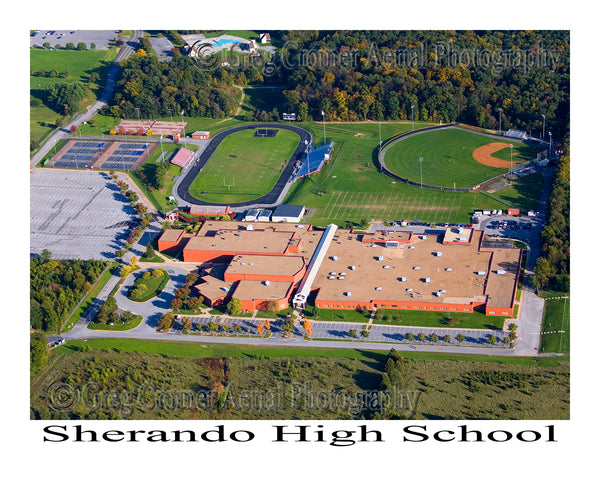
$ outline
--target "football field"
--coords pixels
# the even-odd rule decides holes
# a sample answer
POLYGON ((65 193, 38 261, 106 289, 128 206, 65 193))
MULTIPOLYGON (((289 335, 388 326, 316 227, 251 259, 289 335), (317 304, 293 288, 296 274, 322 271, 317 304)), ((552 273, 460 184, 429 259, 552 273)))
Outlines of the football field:
POLYGON ((189 190, 191 195, 203 201, 215 203, 233 203, 245 201, 260 197, 271 191, 297 146, 300 139, 297 134, 289 130, 279 129, 275 137, 257 137, 255 128, 235 132, 225 137, 192 183, 189 190))

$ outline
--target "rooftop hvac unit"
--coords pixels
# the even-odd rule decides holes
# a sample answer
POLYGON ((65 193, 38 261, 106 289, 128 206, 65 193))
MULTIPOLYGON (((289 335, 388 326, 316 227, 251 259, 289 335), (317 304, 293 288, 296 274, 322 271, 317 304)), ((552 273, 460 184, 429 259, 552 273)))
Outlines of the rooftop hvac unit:
POLYGON ((443 294, 444 293, 446 293, 446 290, 444 289, 438 291, 443 294))
POLYGON ((398 279, 402 282, 406 282, 406 277, 401 277, 398 279))
POLYGON ((339 280, 342 280, 346 277, 340 276, 336 278, 339 280))
POLYGON ((253 230, 253 226, 254 225, 251 224, 247 225, 246 230, 253 230))
POLYGON ((383 261, 384 257, 382 256, 378 256, 377 259, 379 261, 383 261))
POLYGON ((426 277, 425 279, 425 283, 430 283, 430 281, 431 281, 429 277, 426 277))
POLYGON ((459 237, 458 240, 460 242, 465 242, 468 240, 464 237, 459 237))
POLYGON ((380 291, 382 290, 382 287, 375 287, 375 290, 380 291))
POLYGON ((482 276, 486 274, 486 272, 484 271, 479 271, 478 270, 477 275, 482 276))
POLYGON ((383 267, 384 269, 388 269, 391 267, 388 265, 384 265, 383 267))
POLYGON ((343 276, 347 275, 346 274, 345 272, 342 272, 338 275, 343 276))
POLYGON ((462 228, 464 227, 459 227, 458 229, 458 233, 461 234, 462 234, 464 229, 462 228))
POLYGON ((451 272, 452 270, 452 268, 448 267, 446 268, 445 269, 446 272, 451 272))
POLYGON ((420 267, 419 266, 415 266, 414 265, 413 270, 420 270, 420 267))
POLYGON ((263 282, 265 286, 269 286, 270 285, 270 281, 268 280, 266 280, 263 282))
POLYGON ((252 262, 249 263, 250 266, 254 266, 254 263, 252 262))
POLYGON ((351 296, 351 292, 349 291, 350 292, 345 292, 345 295, 349 297, 351 296))
POLYGON ((408 288, 407 287, 406 292, 412 292, 413 290, 413 288, 408 288))
POLYGON ((497 274, 499 275, 503 275, 507 273, 506 272, 505 270, 497 270, 497 274))
POLYGON ((333 256, 332 259, 333 261, 337 261, 338 259, 338 257, 337 256, 333 256))
POLYGON ((335 276, 330 276, 326 277, 329 279, 335 279, 335 276))
POLYGON ((441 296, 441 292, 437 291, 439 292, 435 292, 435 296, 440 297, 441 296))
POLYGON ((353 265, 349 267, 351 271, 352 270, 356 270, 356 266, 353 265))
POLYGON ((427 235, 423 235, 422 234, 421 239, 426 240, 427 239, 427 235))
POLYGON ((222 290, 226 292, 230 291, 229 290, 229 288, 227 287, 221 287, 222 290))
POLYGON ((412 246, 407 247, 410 249, 414 249, 415 247, 411 245, 412 246))
POLYGON ((436 252, 435 251, 435 255, 439 257, 440 256, 442 256, 442 252, 440 251, 436 252))
POLYGON ((329 275, 336 275, 336 272, 329 272, 329 275))

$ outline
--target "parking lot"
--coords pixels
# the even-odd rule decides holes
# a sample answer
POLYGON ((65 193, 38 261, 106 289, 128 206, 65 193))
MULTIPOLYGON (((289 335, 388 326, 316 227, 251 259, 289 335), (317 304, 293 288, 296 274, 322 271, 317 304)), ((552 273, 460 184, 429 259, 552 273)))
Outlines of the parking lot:
POLYGON ((64 48, 67 43, 71 43, 76 47, 81 42, 85 43, 89 50, 93 42, 95 49, 101 50, 105 50, 109 48, 111 42, 115 40, 119 31, 107 30, 41 30, 30 36, 30 47, 41 46, 47 41, 53 49, 57 45, 64 48))
POLYGON ((40 254, 45 248, 51 252, 54 259, 112 259, 116 250, 122 247, 125 240, 124 236, 136 214, 116 185, 109 180, 108 174, 100 172, 36 169, 31 173, 30 192, 30 254, 40 254))

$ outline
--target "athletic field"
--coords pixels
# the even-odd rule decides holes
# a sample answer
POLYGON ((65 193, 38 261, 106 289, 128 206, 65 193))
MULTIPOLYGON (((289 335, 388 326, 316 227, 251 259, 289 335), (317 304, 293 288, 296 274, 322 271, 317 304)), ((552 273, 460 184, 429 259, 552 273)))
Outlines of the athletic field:
POLYGON ((509 171, 511 155, 510 143, 513 145, 512 154, 513 168, 519 163, 532 160, 539 149, 514 140, 503 140, 456 128, 450 128, 416 135, 397 141, 385 150, 385 165, 392 173, 417 183, 421 183, 428 185, 446 187, 469 188, 491 178, 509 171), (424 158, 421 166, 420 158, 424 158))
POLYGON ((271 191, 285 166, 294 152, 300 139, 297 134, 289 130, 279 129, 275 137, 255 137, 256 129, 249 129, 233 133, 225 137, 191 185, 189 191, 191 195, 203 201, 215 203, 238 203, 260 197, 271 191))

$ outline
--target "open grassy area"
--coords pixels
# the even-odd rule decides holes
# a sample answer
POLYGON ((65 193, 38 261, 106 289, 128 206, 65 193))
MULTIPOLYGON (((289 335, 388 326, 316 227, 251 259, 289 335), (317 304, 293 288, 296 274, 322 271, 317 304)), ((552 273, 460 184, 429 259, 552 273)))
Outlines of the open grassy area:
MULTIPOLYGON (((225 384, 238 393, 250 391, 272 391, 278 388, 285 399, 280 408, 260 408, 240 409, 230 402, 218 408, 166 408, 158 404, 153 409, 143 408, 136 401, 129 403, 130 410, 122 409, 122 405, 91 410, 83 401, 77 405, 72 418, 106 419, 110 418, 153 419, 331 419, 378 418, 371 409, 313 408, 301 403, 291 404, 292 385, 304 385, 314 393, 335 391, 341 393, 376 391, 381 383, 387 352, 380 352, 334 349, 235 347, 224 345, 184 345, 180 343, 115 340, 103 342, 99 340, 70 342, 54 349, 48 366, 31 380, 31 405, 33 418, 52 419, 59 415, 50 408, 47 391, 54 382, 67 382, 76 389, 93 382, 103 391, 126 391, 136 399, 141 388, 151 384, 154 392, 197 392, 225 391, 225 384)), ((544 365, 532 359, 507 359, 501 363, 492 358, 433 359, 426 355, 406 354, 401 378, 403 390, 413 392, 418 396, 418 402, 411 411, 395 412, 403 417, 420 419, 569 419, 569 363, 554 361, 554 365, 544 365)), ((59 418, 71 418, 68 412, 59 418)))
MULTIPOLYGON (((471 192, 449 192, 425 189, 395 181, 377 170, 377 149, 379 142, 379 126, 375 122, 326 124, 326 140, 335 142, 332 160, 320 173, 295 182, 286 198, 285 203, 304 205, 312 210, 306 220, 320 227, 332 222, 344 227, 348 221, 357 223, 360 219, 391 221, 405 219, 409 221, 418 220, 439 223, 469 223, 471 211, 483 209, 507 209, 504 203, 481 193, 471 192)), ((412 129, 411 122, 382 122, 381 127, 382 141, 412 129)), ((308 122, 299 124, 313 133, 316 146, 323 144, 323 125, 315 122, 308 122)), ((415 123, 415 128, 421 128, 429 124, 415 123)))
POLYGON ((233 133, 224 138, 205 166, 190 186, 190 193, 195 197, 204 201, 219 203, 238 202, 257 198, 267 193, 272 189, 299 142, 299 137, 296 133, 286 130, 280 129, 274 137, 255 137, 255 129, 249 129, 233 133))
POLYGON ((530 210, 537 210, 541 194, 543 189, 544 177, 542 173, 534 173, 523 177, 516 177, 511 181, 511 185, 505 187, 498 191, 493 193, 493 196, 509 203, 512 207, 519 208, 522 212, 526 212, 530 210))
POLYGON ((479 147, 493 142, 506 144, 506 148, 496 152, 490 156, 503 160, 510 161, 510 150, 509 145, 513 143, 513 159, 514 165, 535 158, 536 149, 521 142, 511 140, 501 141, 495 138, 459 129, 451 128, 415 135, 396 142, 385 150, 385 163, 387 168, 399 176, 417 183, 421 183, 421 170, 423 184, 436 186, 466 188, 471 187, 488 179, 507 172, 509 168, 497 168, 486 166, 476 161, 473 157, 473 151, 479 147), (424 158, 422 165, 418 158, 424 158))
POLYGON ((479 312, 468 313, 454 312, 450 314, 447 312, 382 309, 381 311, 384 316, 382 320, 374 319, 374 323, 386 325, 420 326, 427 327, 455 328, 484 329, 502 329, 504 321, 504 317, 489 316, 479 312), (387 320, 391 316, 391 321, 387 320))
POLYGON ((139 326, 143 320, 143 316, 139 315, 135 315, 131 321, 124 323, 120 323, 112 325, 108 324, 92 323, 88 324, 88 328, 93 330, 114 331, 124 331, 131 330, 139 326))
POLYGON ((540 352, 555 352, 568 354, 570 351, 570 298, 550 298, 545 301, 544 315, 542 325, 542 330, 540 352), (547 333, 549 332, 557 332, 555 333, 547 333))
POLYGON ((80 105, 81 112, 94 102, 104 87, 105 80, 108 69, 118 52, 117 48, 112 47, 107 50, 54 50, 30 49, 30 70, 34 75, 30 75, 30 100, 38 99, 43 103, 39 105, 32 105, 30 109, 30 138, 39 142, 55 128, 56 121, 61 115, 45 105, 46 97, 46 89, 50 84, 82 82, 90 88, 88 97, 83 100, 80 105), (36 76, 35 73, 39 71, 50 71, 54 70, 59 74, 63 72, 70 72, 64 79, 57 76, 47 77, 36 76), (95 72, 99 75, 98 80, 94 82, 90 81, 90 75, 95 72))

